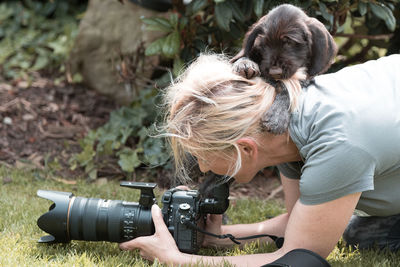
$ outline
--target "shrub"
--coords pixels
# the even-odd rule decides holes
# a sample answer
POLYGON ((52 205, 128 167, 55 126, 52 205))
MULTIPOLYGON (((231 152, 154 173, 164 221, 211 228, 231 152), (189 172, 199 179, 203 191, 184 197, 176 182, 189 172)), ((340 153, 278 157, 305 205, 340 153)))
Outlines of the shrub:
POLYGON ((0 5, 0 74, 6 79, 29 78, 29 74, 33 71, 40 71, 46 69, 61 73, 65 73, 65 63, 73 44, 74 38, 77 33, 79 17, 80 12, 83 12, 86 6, 86 1, 65 1, 61 0, 47 1, 41 1, 25 0, 23 1, 3 1, 0 5))
MULTIPOLYGON (((328 0, 320 1, 310 0, 306 1, 222 0, 195 0, 186 5, 181 1, 172 1, 172 11, 168 19, 159 17, 151 18, 142 18, 148 30, 163 31, 165 35, 152 43, 146 49, 146 55, 159 55, 169 62, 173 75, 177 76, 184 65, 206 50, 226 53, 232 55, 239 51, 245 33, 251 25, 275 6, 282 3, 291 3, 303 8, 310 15, 321 20, 336 38, 340 47, 337 63, 330 69, 339 69, 347 65, 384 55, 395 38, 399 39, 399 33, 393 34, 399 14, 399 0, 373 1, 360 0, 346 1, 328 0)), ((158 109, 153 105, 149 105, 146 97, 138 100, 129 108, 125 107, 120 110, 114 111, 109 122, 105 125, 90 133, 82 142, 82 152, 74 158, 75 168, 78 164, 85 168, 92 178, 96 177, 98 167, 107 163, 101 163, 104 154, 117 158, 119 166, 123 171, 130 173, 143 164, 149 166, 153 165, 162 166, 167 163, 168 153, 164 140, 146 137, 146 127, 151 126, 153 117, 146 117, 158 109)), ((143 92, 152 92, 152 98, 156 95, 157 88, 146 88, 143 92)), ((398 47, 391 50, 396 51, 398 47)))

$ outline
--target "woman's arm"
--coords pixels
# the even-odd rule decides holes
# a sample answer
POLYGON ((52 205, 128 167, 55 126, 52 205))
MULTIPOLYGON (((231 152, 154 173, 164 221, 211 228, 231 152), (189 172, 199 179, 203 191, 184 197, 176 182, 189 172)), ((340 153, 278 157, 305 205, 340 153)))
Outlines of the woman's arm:
MULTIPOLYGON (((207 222, 206 230, 213 233, 222 234, 231 234, 236 237, 241 237, 264 234, 274 235, 280 237, 284 236, 289 216, 300 194, 299 189, 299 180, 295 179, 290 179, 281 174, 280 175, 285 198, 285 204, 287 211, 287 213, 274 217, 274 218, 251 224, 222 225, 222 215, 209 215, 207 222)), ((208 236, 205 236, 203 246, 224 247, 228 247, 234 245, 230 239, 219 239, 208 236)), ((251 239, 242 241, 240 242, 243 244, 255 241, 255 239, 251 239)), ((271 242, 270 238, 267 237, 263 238, 258 239, 267 242, 271 242)))
POLYGON ((296 248, 305 248, 317 253, 323 257, 327 257, 337 243, 344 231, 362 193, 354 193, 331 201, 316 205, 304 205, 298 200, 294 207, 288 222, 285 234, 285 242, 283 249, 285 253, 296 248))
POLYGON ((145 237, 140 237, 124 243, 120 245, 121 249, 140 249, 140 253, 143 257, 153 261, 156 257, 160 262, 175 266, 200 262, 207 264, 222 264, 226 261, 237 266, 259 266, 275 260, 290 251, 297 248, 303 248, 311 250, 319 254, 324 257, 327 257, 341 236, 352 214, 361 194, 362 193, 354 193, 329 202, 317 205, 304 205, 298 200, 294 206, 288 221, 285 233, 285 241, 282 248, 272 253, 237 256, 229 256, 225 257, 217 256, 203 256, 186 254, 179 251, 163 220, 161 211, 157 206, 153 206, 152 210, 154 223, 156 227, 156 231, 154 235, 145 237))
POLYGON ((295 204, 299 198, 300 196, 299 183, 299 179, 292 179, 288 178, 281 173, 280 172, 280 176, 283 188, 284 193, 285 205, 288 214, 291 214, 291 212, 295 204))

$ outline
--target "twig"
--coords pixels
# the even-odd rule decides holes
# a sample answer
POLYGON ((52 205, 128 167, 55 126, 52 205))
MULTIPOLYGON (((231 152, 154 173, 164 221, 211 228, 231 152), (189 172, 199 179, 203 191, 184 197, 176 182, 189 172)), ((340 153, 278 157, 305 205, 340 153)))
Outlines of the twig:
POLYGON ((333 37, 342 37, 351 38, 362 39, 377 40, 390 39, 395 34, 386 34, 372 35, 354 34, 337 33, 333 35, 335 36, 333 37))
POLYGON ((18 103, 19 103, 19 99, 18 97, 8 102, 1 106, 0 107, 0 112, 6 112, 9 107, 14 105, 18 103))
POLYGON ((56 134, 50 133, 44 130, 42 126, 41 122, 38 123, 38 128, 41 133, 46 137, 57 139, 61 139, 66 138, 68 137, 64 134, 56 134))
POLYGON ((279 193, 283 191, 283 186, 281 185, 275 189, 272 191, 271 191, 270 195, 264 200, 270 200, 274 198, 275 198, 275 196, 279 193))

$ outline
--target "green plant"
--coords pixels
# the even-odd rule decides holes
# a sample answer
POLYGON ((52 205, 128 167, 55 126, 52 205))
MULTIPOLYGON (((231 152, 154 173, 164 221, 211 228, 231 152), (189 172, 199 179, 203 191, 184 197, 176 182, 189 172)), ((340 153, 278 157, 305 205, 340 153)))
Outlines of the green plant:
MULTIPOLYGON (((397 37, 392 33, 396 26, 396 18, 400 15, 395 6, 399 6, 399 0, 373 1, 359 0, 346 1, 330 0, 319 1, 315 0, 303 1, 225 0, 195 0, 186 5, 181 1, 173 1, 173 9, 168 18, 161 17, 141 18, 149 31, 160 31, 166 34, 146 47, 145 56, 159 55, 171 63, 171 72, 176 77, 186 63, 192 60, 202 52, 210 50, 234 55, 240 49, 243 38, 250 25, 276 5, 289 2, 303 8, 311 16, 318 17, 336 37, 340 48, 337 62, 330 70, 336 70, 350 64, 384 55, 392 39, 397 37)), ((164 146, 164 140, 145 137, 145 128, 151 125, 151 119, 140 120, 141 115, 134 116, 129 114, 148 114, 157 109, 154 105, 147 105, 140 97, 132 107, 113 112, 110 121, 104 126, 90 133, 82 142, 82 152, 75 157, 75 166, 79 165, 85 168, 90 177, 96 178, 99 168, 112 164, 109 157, 116 158, 120 169, 131 174, 141 164, 165 166, 168 151, 164 146)))
POLYGON ((374 58, 378 56, 376 47, 386 49, 390 44, 390 40, 396 27, 396 17, 400 16, 399 11, 395 7, 399 4, 399 0, 376 1, 360 0, 345 1, 331 0, 319 1, 315 0, 301 1, 276 1, 254 0, 250 1, 236 0, 195 0, 184 6, 183 1, 173 1, 173 13, 168 19, 159 17, 142 19, 149 30, 165 31, 165 35, 148 46, 146 51, 147 56, 157 54, 173 60, 173 73, 177 75, 184 62, 188 62, 207 49, 230 54, 234 54, 240 49, 242 40, 249 26, 274 7, 283 3, 291 3, 304 9, 309 15, 317 18, 324 23, 334 36, 345 38, 347 39, 340 42, 342 46, 338 54, 345 57, 339 57, 336 69, 355 62, 364 61, 369 58, 374 58), (361 47, 361 55, 357 49, 351 50, 352 46, 361 47))
POLYGON ((0 55, 1 75, 6 79, 29 78, 29 74, 34 71, 49 70, 60 73, 65 73, 65 62, 72 47, 74 39, 77 33, 78 25, 78 16, 86 5, 84 2, 55 0, 53 1, 42 1, 24 0, 22 1, 5 1, 0 4, 0 55))
POLYGON ((120 169, 116 170, 114 169, 114 173, 118 173, 133 174, 136 168, 143 164, 149 166, 158 166, 166 164, 169 156, 163 139, 149 137, 154 131, 154 123, 157 118, 157 112, 154 111, 157 105, 156 98, 157 91, 152 87, 141 90, 138 99, 129 107, 123 107, 111 113, 109 121, 101 127, 95 130, 90 131, 86 137, 80 141, 82 152, 74 156, 71 161, 71 168, 75 169, 78 165, 85 168, 85 171, 91 179, 96 179, 99 171, 104 171, 108 168, 117 163, 120 169))

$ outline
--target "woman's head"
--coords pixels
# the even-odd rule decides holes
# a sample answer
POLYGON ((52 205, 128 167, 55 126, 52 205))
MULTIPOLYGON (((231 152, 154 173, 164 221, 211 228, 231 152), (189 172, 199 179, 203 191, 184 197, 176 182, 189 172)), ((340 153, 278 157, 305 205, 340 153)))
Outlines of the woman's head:
MULTIPOLYGON (((166 129, 166 134, 169 138, 179 178, 186 178, 185 163, 188 153, 200 160, 207 161, 213 155, 218 155, 227 159, 231 159, 232 163, 227 174, 233 175, 238 172, 241 166, 241 157, 238 142, 242 137, 255 138, 262 133, 261 118, 273 102, 275 95, 275 89, 260 78, 246 79, 235 73, 228 59, 221 55, 200 55, 186 70, 166 91, 165 99, 167 104, 166 129)), ((288 81, 287 87, 291 96, 291 109, 295 107, 296 100, 300 90, 300 84, 288 81)))

